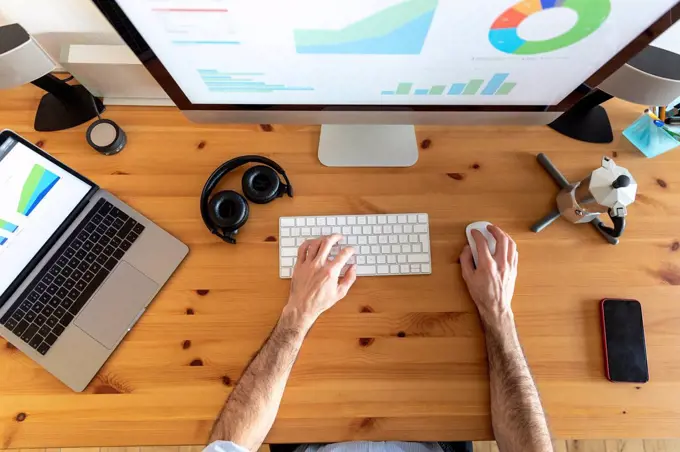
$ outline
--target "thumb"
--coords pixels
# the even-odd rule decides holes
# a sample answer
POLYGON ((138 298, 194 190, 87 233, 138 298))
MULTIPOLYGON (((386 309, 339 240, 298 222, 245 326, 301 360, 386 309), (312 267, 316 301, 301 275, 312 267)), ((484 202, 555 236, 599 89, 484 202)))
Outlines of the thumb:
POLYGON ((341 296, 344 297, 346 296, 350 288, 352 287, 356 280, 357 275, 356 274, 356 264, 350 266, 350 267, 346 272, 344 276, 340 280, 338 287, 338 291, 341 296))

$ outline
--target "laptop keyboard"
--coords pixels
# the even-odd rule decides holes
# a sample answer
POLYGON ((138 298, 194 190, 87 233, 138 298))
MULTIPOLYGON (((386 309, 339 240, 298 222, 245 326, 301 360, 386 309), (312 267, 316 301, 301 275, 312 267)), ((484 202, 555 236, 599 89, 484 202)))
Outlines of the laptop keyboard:
POLYGON ((145 227, 105 200, 101 198, 5 315, 0 319, 0 323, 38 352, 44 356, 67 327, 142 233, 145 227))

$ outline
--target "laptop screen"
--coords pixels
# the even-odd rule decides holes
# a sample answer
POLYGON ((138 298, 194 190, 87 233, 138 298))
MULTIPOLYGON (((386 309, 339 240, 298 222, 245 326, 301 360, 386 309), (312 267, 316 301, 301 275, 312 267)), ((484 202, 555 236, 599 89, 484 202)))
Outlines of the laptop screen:
POLYGON ((7 289, 89 192, 92 187, 64 169, 23 144, 10 137, 0 143, 0 295, 7 289))

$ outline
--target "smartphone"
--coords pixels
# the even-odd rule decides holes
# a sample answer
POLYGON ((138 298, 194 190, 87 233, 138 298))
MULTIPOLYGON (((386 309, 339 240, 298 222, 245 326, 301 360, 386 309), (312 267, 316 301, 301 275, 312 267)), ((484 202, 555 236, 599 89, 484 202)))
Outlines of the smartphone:
POLYGON ((649 380, 649 376, 641 305, 638 300, 615 299, 603 299, 601 304, 605 359, 605 367, 607 378, 613 382, 622 382, 645 383, 649 380))

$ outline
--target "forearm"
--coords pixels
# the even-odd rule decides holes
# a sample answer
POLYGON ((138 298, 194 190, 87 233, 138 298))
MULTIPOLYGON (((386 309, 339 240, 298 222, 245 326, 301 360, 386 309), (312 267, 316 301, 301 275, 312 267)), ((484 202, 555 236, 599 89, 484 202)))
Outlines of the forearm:
POLYGON ((501 452, 549 452, 553 450, 546 419, 537 390, 518 339, 512 314, 506 312, 492 322, 483 321, 484 325, 490 372, 491 406, 493 430, 501 452))
POLYGON ((256 451, 261 445, 272 426, 276 417, 287 381, 304 339, 313 322, 290 310, 285 310, 272 333, 256 356, 244 372, 225 405, 213 428, 210 441, 223 440, 231 441, 252 451, 256 451))

